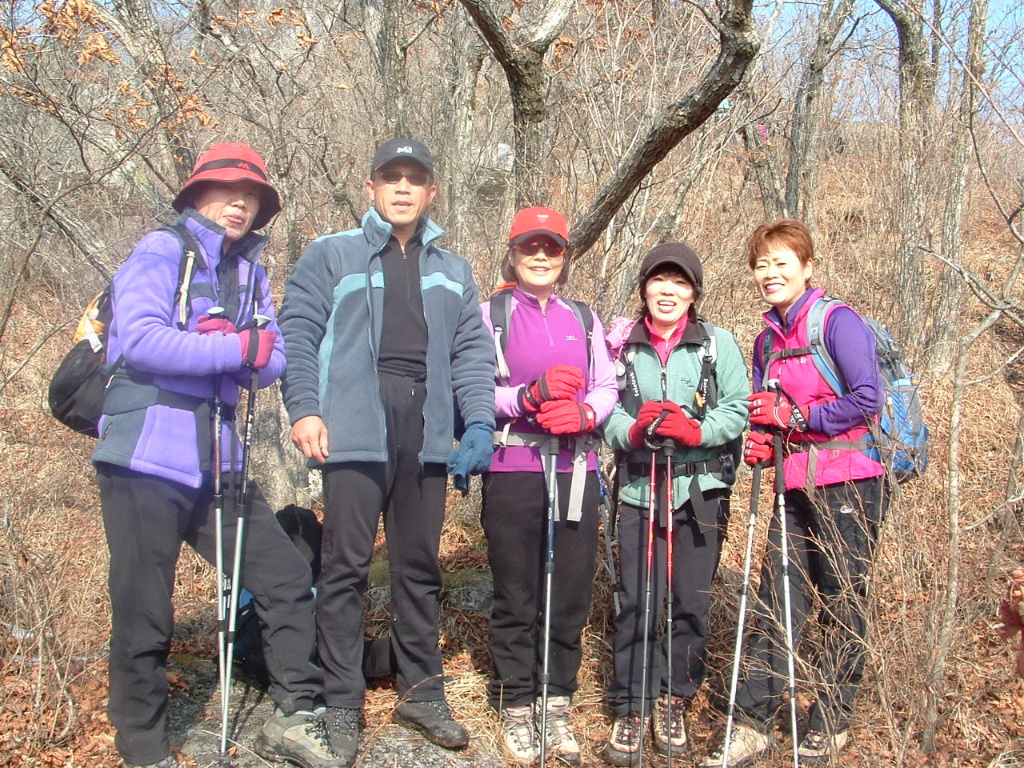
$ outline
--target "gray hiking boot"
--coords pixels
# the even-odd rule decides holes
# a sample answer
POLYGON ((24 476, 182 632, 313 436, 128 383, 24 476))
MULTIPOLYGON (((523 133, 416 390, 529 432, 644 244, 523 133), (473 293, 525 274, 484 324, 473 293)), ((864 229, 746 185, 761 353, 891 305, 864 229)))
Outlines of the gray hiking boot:
POLYGON ((286 715, 277 710, 275 715, 265 723, 256 741, 254 749, 259 756, 271 761, 291 763, 306 768, 351 768, 351 763, 342 763, 331 747, 324 722, 314 711, 300 711, 286 715))
MULTIPOLYGON (((774 738, 747 725, 737 724, 733 729, 729 745, 728 764, 731 768, 745 768, 754 764, 756 760, 770 750, 774 744, 774 738)), ((725 745, 723 737, 723 745, 699 764, 698 768, 721 768, 725 763, 725 745)))
POLYGON ((640 747, 641 731, 646 725, 646 719, 637 712, 632 712, 622 717, 618 717, 614 720, 611 733, 603 753, 603 757, 610 765, 623 767, 634 765, 640 761, 640 747))
POLYGON ((465 728, 454 720, 449 706, 445 700, 432 700, 430 701, 404 701, 399 704, 392 717, 392 721, 405 727, 419 731, 430 741, 439 746, 451 749, 461 749, 468 745, 469 737, 465 728))
POLYGON ((846 745, 849 735, 849 730, 843 730, 831 736, 826 732, 819 730, 810 730, 799 744, 798 751, 800 763, 808 765, 825 765, 836 758, 846 745))
POLYGON ((519 765, 530 765, 537 761, 539 754, 539 743, 537 730, 534 721, 533 707, 529 705, 505 707, 501 713, 501 722, 502 726, 505 756, 509 761, 519 765))
POLYGON ((123 768, 180 768, 179 763, 173 755, 169 755, 158 762, 142 765, 144 764, 135 764, 124 761, 123 764, 123 768))
POLYGON ((340 763, 348 768, 355 763, 361 732, 361 710, 357 708, 349 708, 327 707, 322 716, 322 720, 326 726, 329 742, 340 763))
POLYGON ((687 704, 686 699, 667 695, 663 695, 655 701, 653 719, 653 745, 655 750, 664 755, 668 755, 670 743, 673 755, 678 755, 685 749, 687 740, 685 725, 685 716, 687 704))
MULTIPOLYGON (((568 715, 571 708, 571 699, 567 696, 549 696, 548 701, 546 724, 546 747, 549 754, 553 754, 560 760, 570 766, 580 766, 581 758, 580 749, 569 722, 568 715)), ((537 699, 537 708, 536 723, 538 730, 541 725, 541 715, 542 699, 537 699)))

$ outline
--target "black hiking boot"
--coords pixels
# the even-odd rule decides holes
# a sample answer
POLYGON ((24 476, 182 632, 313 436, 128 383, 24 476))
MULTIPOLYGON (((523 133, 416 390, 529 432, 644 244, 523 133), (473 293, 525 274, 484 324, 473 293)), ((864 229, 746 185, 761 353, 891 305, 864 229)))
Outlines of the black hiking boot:
POLYGON ((430 741, 439 746, 451 749, 461 749, 468 745, 469 737, 465 728, 454 720, 448 704, 443 700, 433 700, 431 701, 405 701, 399 704, 392 717, 392 721, 405 727, 419 731, 430 741))

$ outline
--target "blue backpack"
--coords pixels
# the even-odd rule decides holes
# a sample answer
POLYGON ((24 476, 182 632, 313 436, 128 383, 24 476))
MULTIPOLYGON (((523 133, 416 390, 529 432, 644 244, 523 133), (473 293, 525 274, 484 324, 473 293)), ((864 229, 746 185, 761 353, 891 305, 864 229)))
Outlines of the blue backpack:
MULTIPOLYGON (((930 433, 925 421, 924 410, 919 396, 920 378, 908 369, 904 356, 890 333, 875 318, 859 315, 874 335, 879 366, 884 382, 885 401, 878 426, 870 426, 870 445, 863 449, 867 455, 883 464, 888 474, 899 484, 920 476, 928 465, 930 433)), ((765 376, 773 358, 810 354, 818 371, 838 397, 850 391, 824 342, 824 323, 831 306, 849 306, 832 297, 824 296, 815 301, 806 315, 808 347, 784 350, 784 354, 772 353, 775 332, 769 328, 763 339, 762 354, 765 376)))

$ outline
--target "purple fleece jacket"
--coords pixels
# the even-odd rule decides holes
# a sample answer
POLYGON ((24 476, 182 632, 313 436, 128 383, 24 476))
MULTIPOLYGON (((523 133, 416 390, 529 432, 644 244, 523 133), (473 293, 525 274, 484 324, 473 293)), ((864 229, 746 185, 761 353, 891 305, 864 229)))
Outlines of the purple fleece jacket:
MULTIPOLYGON (((551 366, 559 363, 573 365, 587 371, 586 336, 572 308, 553 294, 543 309, 535 297, 517 288, 511 296, 511 314, 505 358, 510 371, 509 386, 496 385, 495 393, 499 430, 507 418, 515 418, 512 431, 544 433, 541 427, 528 423, 518 401, 519 390, 534 381, 551 366)), ((596 425, 600 425, 610 414, 618 398, 616 378, 604 339, 603 328, 595 313, 592 340, 593 365, 589 372, 584 390, 577 396, 577 401, 586 403, 594 409, 596 425)), ((539 448, 519 446, 496 449, 490 471, 499 472, 543 471, 539 448)), ((558 472, 571 472, 572 452, 562 449, 558 461, 558 472)), ((484 320, 493 335, 489 300, 482 305, 484 320)), ((588 456, 588 468, 596 469, 596 455, 588 456)))

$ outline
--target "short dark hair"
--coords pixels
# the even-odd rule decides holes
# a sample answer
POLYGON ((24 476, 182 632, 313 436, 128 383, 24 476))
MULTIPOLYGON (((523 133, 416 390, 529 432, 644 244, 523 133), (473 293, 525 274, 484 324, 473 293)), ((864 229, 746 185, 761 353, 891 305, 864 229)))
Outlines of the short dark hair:
POLYGON ((754 269, 756 262, 775 246, 782 246, 793 251, 804 266, 814 261, 814 249, 812 236, 808 227, 797 219, 783 218, 757 227, 749 238, 746 248, 748 267, 754 269))

